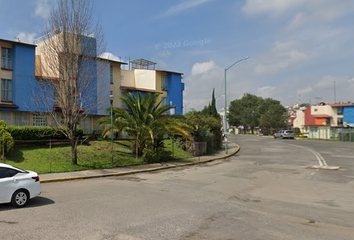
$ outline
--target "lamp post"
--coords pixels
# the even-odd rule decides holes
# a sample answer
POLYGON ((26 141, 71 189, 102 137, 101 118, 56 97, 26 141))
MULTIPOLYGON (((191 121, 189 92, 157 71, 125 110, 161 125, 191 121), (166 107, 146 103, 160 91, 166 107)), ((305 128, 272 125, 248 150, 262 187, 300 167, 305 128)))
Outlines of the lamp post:
POLYGON ((225 112, 224 127, 225 145, 225 154, 229 153, 228 152, 227 132, 227 86, 226 75, 228 70, 236 64, 240 62, 248 59, 249 57, 247 56, 235 62, 230 66, 229 67, 224 69, 224 76, 225 94, 225 112))
POLYGON ((113 137, 114 139, 113 130, 113 95, 110 95, 110 106, 111 112, 110 110, 111 116, 111 165, 113 169, 114 156, 113 153, 113 137))

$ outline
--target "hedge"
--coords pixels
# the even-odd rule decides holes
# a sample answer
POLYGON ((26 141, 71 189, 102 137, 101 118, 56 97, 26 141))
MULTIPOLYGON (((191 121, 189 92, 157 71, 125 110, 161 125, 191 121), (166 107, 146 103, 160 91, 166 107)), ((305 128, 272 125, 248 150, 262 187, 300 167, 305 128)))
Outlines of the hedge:
MULTIPOLYGON (((54 139, 63 140, 68 138, 62 133, 59 128, 47 127, 42 127, 22 126, 8 126, 8 130, 6 130, 10 133, 14 140, 45 140, 54 139)), ((76 134, 77 137, 82 138, 83 134, 83 130, 81 129, 77 129, 76 134)))

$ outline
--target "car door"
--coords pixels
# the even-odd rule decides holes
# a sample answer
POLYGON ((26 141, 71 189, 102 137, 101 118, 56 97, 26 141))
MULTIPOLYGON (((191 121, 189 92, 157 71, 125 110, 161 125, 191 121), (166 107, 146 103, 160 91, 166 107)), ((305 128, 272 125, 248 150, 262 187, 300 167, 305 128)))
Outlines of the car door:
POLYGON ((19 180, 14 176, 20 172, 14 169, 4 167, 0 167, 0 203, 6 203, 11 201, 11 198, 14 191, 18 188, 19 180))

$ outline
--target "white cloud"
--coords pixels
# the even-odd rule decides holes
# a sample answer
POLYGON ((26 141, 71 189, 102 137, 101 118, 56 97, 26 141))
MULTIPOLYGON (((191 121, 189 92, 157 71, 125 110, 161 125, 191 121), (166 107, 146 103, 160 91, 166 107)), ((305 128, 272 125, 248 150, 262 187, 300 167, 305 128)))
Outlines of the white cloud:
POLYGON ((300 89, 297 90, 297 94, 306 94, 310 93, 314 91, 312 87, 308 87, 300 89))
POLYGON ((259 75, 268 74, 272 74, 277 73, 283 70, 291 68, 294 66, 304 62, 308 59, 308 55, 301 50, 301 42, 290 41, 288 42, 276 42, 273 48, 270 52, 265 54, 259 59, 259 63, 254 66, 254 72, 259 75))
POLYGON ((187 111, 190 107, 198 110, 202 109, 205 106, 211 101, 211 96, 213 88, 215 88, 215 96, 218 102, 222 99, 223 85, 223 69, 217 65, 214 61, 195 63, 192 68, 190 76, 184 79, 185 84, 185 88, 184 95, 185 103, 189 105, 187 111))
POLYGON ((185 11, 189 9, 203 4, 214 0, 189 0, 177 5, 173 6, 168 9, 162 14, 157 17, 158 18, 166 17, 171 15, 176 14, 180 12, 185 11))
POLYGON ((266 86, 262 87, 259 87, 257 91, 258 92, 257 96, 258 95, 264 98, 269 98, 274 96, 275 94, 276 87, 272 86, 266 86))
POLYGON ((191 71, 192 76, 194 76, 202 74, 207 74, 212 71, 214 71, 217 67, 214 61, 208 61, 210 62, 196 63, 194 64, 192 68, 192 73, 191 71))
POLYGON ((17 39, 21 42, 33 44, 35 39, 36 33, 31 33, 19 32, 21 33, 17 34, 16 39, 17 39))
POLYGON ((242 11, 247 14, 254 15, 268 14, 277 16, 278 15, 282 15, 287 13, 295 8, 296 8, 309 1, 303 0, 267 0, 268 1, 260 0, 246 0, 246 4, 242 7, 242 11))
POLYGON ((354 11, 354 2, 351 0, 310 0, 312 1, 304 0, 266 0, 268 1, 260 0, 247 0, 242 8, 243 12, 248 15, 255 15, 266 16, 272 18, 285 18, 289 19, 287 30, 291 31, 308 24, 315 23, 323 24, 325 22, 331 22, 354 11))
POLYGON ((35 12, 35 16, 37 16, 45 19, 49 17, 51 11, 51 7, 53 3, 53 0, 37 0, 37 4, 35 12))

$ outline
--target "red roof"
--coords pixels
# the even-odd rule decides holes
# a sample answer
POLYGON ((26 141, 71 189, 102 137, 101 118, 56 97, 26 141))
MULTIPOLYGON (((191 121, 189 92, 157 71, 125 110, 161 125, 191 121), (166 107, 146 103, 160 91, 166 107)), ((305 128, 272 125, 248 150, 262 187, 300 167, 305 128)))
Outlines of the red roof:
POLYGON ((326 114, 319 114, 315 115, 317 114, 312 114, 312 116, 314 116, 316 118, 329 118, 333 116, 326 114))

